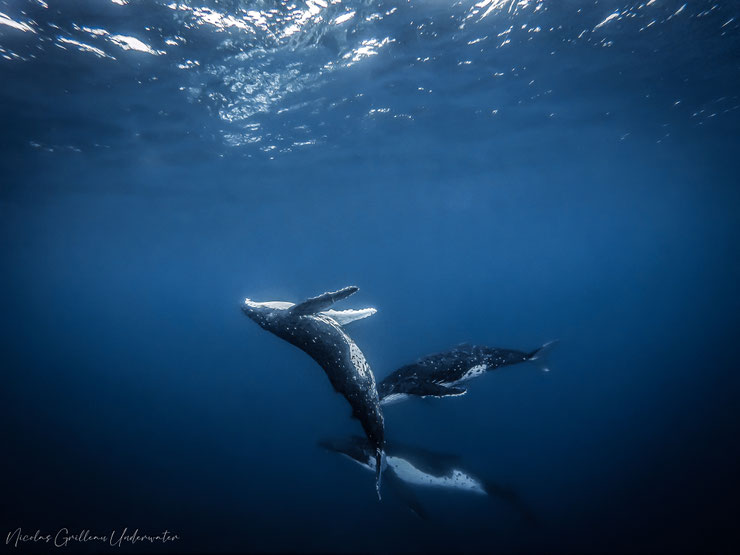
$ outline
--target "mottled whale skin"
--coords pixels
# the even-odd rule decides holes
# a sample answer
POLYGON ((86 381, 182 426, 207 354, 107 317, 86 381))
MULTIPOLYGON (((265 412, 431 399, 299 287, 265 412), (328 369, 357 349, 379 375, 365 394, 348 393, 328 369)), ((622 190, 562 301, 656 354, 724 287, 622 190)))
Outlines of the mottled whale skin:
POLYGON ((466 344, 460 345, 448 351, 423 357, 414 363, 401 367, 382 380, 378 386, 378 391, 382 406, 404 400, 410 396, 429 397, 446 397, 463 395, 468 391, 460 385, 487 372, 506 366, 528 361, 540 360, 546 351, 555 342, 550 342, 531 352, 521 351, 466 344))
MULTIPOLYGON (((423 487, 494 497, 503 501, 529 521, 534 522, 534 517, 531 511, 521 500, 516 492, 509 488, 478 477, 464 468, 459 456, 437 453, 423 449, 390 441, 386 446, 384 477, 385 487, 389 488, 415 513, 422 518, 427 518, 425 511, 413 492, 412 488, 423 487)), ((370 471, 376 471, 376 462, 372 446, 365 438, 355 436, 346 439, 322 440, 319 445, 331 452, 343 455, 370 471)))
POLYGON ((245 314, 262 327, 307 353, 322 367, 335 390, 343 395, 352 407, 352 415, 359 420, 374 450, 374 456, 377 464, 376 487, 379 495, 380 475, 384 445, 384 421, 379 401, 374 375, 361 350, 344 330, 342 326, 375 313, 375 308, 341 311, 327 310, 332 304, 355 293, 359 288, 351 286, 335 292, 326 293, 297 304, 279 301, 256 302, 246 298, 241 308, 245 314))

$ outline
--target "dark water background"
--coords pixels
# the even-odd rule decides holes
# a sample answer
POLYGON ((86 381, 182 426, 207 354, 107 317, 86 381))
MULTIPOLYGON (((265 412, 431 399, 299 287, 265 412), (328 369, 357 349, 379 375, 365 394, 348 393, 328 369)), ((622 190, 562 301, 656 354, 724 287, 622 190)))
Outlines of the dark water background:
POLYGON ((734 2, 621 1, 445 2, 256 3, 52 2, 0 2, 0 282, 2 551, 52 550, 39 544, 15 549, 4 542, 9 531, 137 528, 152 533, 167 529, 182 537, 175 545, 133 547, 145 551, 730 551, 738 546, 738 370, 740 186, 740 5, 734 2), (530 526, 500 500, 419 490, 431 521, 418 520, 390 491, 377 502, 370 473, 317 447, 317 440, 361 432, 348 407, 310 358, 249 322, 237 309, 241 298, 296 300, 351 284, 362 287, 343 307, 377 306, 379 312, 350 331, 380 379, 402 364, 465 341, 527 350, 559 337, 548 374, 525 364, 477 379, 463 399, 410 402, 385 409, 388 438, 461 456, 469 470, 515 489, 539 519, 530 526), (274 14, 264 25, 250 11, 274 14))

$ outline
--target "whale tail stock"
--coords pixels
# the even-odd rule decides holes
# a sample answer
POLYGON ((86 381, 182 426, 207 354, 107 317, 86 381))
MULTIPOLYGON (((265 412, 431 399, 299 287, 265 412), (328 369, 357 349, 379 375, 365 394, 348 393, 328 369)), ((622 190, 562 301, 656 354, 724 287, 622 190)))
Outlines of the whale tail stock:
POLYGON ((375 468, 376 470, 376 492, 379 500, 382 500, 381 493, 380 494, 382 472, 383 472, 385 464, 385 455, 383 450, 379 447, 378 447, 375 454, 376 462, 375 468))
POLYGON ((535 363, 545 372, 549 371, 547 356, 551 350, 558 342, 558 340, 553 340, 545 343, 537 349, 527 354, 527 360, 535 363))

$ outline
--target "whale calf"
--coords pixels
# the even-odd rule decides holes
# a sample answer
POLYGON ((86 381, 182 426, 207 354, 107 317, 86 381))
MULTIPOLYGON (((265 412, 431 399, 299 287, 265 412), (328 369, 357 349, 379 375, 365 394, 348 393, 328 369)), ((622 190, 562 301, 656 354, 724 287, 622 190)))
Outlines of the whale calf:
POLYGON ((362 352, 344 330, 343 326, 360 319, 368 317, 377 311, 373 308, 339 311, 329 309, 333 304, 350 296, 359 290, 355 285, 333 292, 328 292, 298 304, 282 301, 257 302, 247 298, 242 305, 243 312, 260 326, 304 351, 323 368, 335 390, 343 395, 352 407, 352 415, 359 420, 373 449, 373 454, 376 464, 376 490, 380 498, 380 482, 384 445, 384 422, 373 373, 362 352))
POLYGON ((446 397, 463 395, 468 391, 462 384, 487 372, 501 367, 528 361, 541 361, 545 353, 555 342, 550 341, 534 351, 528 352, 465 344, 460 345, 448 351, 424 357, 413 363, 397 369, 379 383, 378 391, 382 406, 404 400, 410 396, 429 397, 446 397))

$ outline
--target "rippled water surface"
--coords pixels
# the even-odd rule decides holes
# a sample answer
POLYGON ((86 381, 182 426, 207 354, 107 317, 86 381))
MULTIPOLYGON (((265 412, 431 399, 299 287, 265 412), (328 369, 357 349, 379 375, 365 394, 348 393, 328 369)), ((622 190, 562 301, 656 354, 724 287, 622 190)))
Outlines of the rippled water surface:
MULTIPOLYGON (((153 551, 705 551, 737 547, 738 378, 735 352, 739 307, 740 2, 707 0, 256 1, 0 0, 0 255, 3 439, 6 464, 0 532, 70 529, 176 531, 182 539, 153 551), (525 523, 506 500, 420 489, 429 519, 418 519, 392 491, 378 504, 369 472, 318 447, 319 440, 361 432, 314 362, 246 320, 236 307, 243 297, 294 301, 352 284, 362 288, 346 307, 375 306, 379 314, 353 325, 352 334, 379 379, 405 363, 464 341, 527 350, 558 337, 547 374, 527 364, 480 377, 462 399, 417 400, 384 409, 388 438, 457 457, 480 475, 512 490, 537 518, 525 523)), ((53 548, 27 544, 16 551, 53 548)))
MULTIPOLYGON (((655 141, 668 138, 680 128, 728 122, 739 107, 736 87, 737 11, 734 3, 657 1, 649 2, 564 2, 491 0, 479 2, 228 2, 197 3, 121 2, 56 3, 4 1, 1 14, 4 107, 23 122, 22 137, 31 148, 90 153, 96 150, 164 143, 174 156, 184 152, 171 143, 186 140, 226 155, 278 158, 290 153, 318 156, 328 148, 361 154, 391 141, 387 154, 403 152, 424 130, 452 127, 468 141, 512 133, 564 127, 573 118, 612 127, 615 140, 628 140, 640 122, 655 141), (65 109, 52 126, 47 118, 61 103, 65 109), (707 71, 707 63, 718 66, 716 71, 707 71)), ((438 155, 450 150, 430 136, 427 148, 438 155)), ((473 155, 481 145, 465 144, 457 147, 473 155)))

